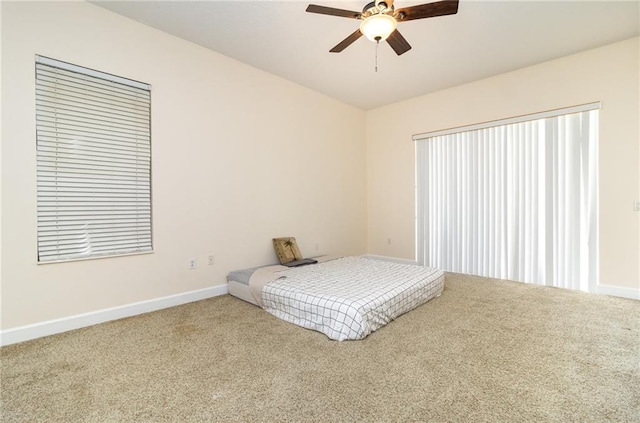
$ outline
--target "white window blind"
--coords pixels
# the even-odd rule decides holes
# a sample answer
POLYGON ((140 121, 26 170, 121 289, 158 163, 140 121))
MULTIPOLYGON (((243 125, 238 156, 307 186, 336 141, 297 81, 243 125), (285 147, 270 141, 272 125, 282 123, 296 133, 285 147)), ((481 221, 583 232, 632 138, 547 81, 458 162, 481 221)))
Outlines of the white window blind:
POLYGON ((146 252, 152 251, 151 203, 150 85, 36 55, 37 190, 38 262, 46 262, 146 252))
POLYGON ((598 114, 599 102, 588 105, 482 125, 416 136, 417 180, 417 253, 420 264, 451 271, 581 290, 594 290, 597 280, 598 264, 597 198, 598 114))

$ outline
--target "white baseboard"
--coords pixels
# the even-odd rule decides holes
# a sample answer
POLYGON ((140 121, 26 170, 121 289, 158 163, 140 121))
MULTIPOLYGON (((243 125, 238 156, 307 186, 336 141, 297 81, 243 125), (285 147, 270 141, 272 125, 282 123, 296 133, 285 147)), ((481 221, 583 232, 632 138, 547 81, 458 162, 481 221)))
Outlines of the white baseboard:
POLYGON ((72 316, 9 329, 0 331, 0 346, 8 345, 93 325, 171 307, 226 294, 228 293, 228 284, 212 287, 144 301, 72 316))
POLYGON ((640 289, 635 288, 631 288, 609 285, 603 285, 601 284, 596 286, 596 292, 599 294, 614 296, 632 299, 640 300, 640 289))
POLYGON ((384 256, 368 254, 366 254, 361 257, 364 257, 379 260, 405 264, 418 265, 417 261, 393 257, 384 256))

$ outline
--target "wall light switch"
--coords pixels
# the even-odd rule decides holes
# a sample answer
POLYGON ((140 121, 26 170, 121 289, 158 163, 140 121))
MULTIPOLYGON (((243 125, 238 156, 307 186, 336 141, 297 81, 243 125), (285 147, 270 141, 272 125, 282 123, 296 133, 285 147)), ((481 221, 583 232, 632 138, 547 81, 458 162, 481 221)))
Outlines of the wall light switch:
POLYGON ((634 211, 640 211, 640 200, 636 200, 635 202, 634 200, 634 211))

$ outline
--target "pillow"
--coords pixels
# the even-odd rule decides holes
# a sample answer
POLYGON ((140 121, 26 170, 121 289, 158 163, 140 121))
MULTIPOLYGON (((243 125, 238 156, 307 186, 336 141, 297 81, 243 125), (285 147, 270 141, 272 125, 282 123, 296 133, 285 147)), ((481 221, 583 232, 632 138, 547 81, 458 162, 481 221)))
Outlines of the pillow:
POLYGON ((281 264, 289 263, 296 260, 300 260, 303 258, 301 253, 297 245, 296 241, 294 237, 285 237, 281 238, 273 238, 273 245, 276 253, 281 264))

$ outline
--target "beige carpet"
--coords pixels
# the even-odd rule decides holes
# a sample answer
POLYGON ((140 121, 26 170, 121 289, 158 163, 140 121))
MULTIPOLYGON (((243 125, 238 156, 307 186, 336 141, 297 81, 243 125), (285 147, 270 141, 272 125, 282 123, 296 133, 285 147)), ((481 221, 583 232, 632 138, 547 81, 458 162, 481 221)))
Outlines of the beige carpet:
POLYGON ((640 302, 610 297, 452 274, 447 275, 444 294, 393 322, 362 341, 334 342, 322 335, 281 321, 257 308, 229 295, 2 348, 2 405, 2 422, 56 422, 79 421, 97 422, 306 421, 368 421, 399 422, 403 421, 514 422, 531 421, 640 422, 640 302))

